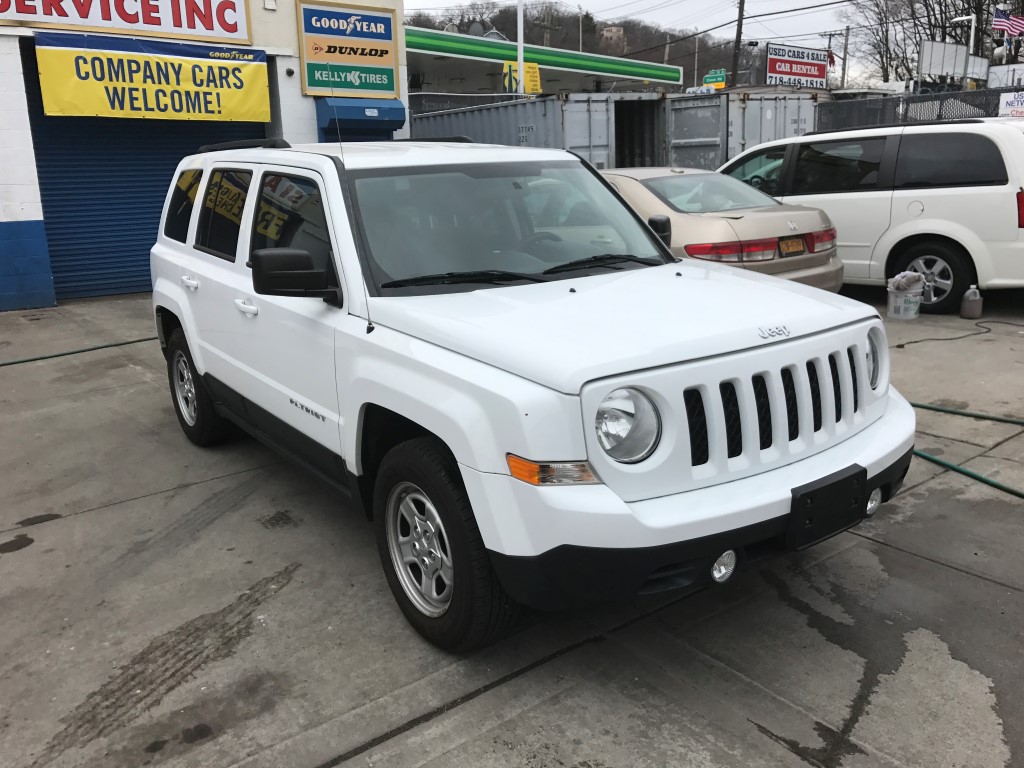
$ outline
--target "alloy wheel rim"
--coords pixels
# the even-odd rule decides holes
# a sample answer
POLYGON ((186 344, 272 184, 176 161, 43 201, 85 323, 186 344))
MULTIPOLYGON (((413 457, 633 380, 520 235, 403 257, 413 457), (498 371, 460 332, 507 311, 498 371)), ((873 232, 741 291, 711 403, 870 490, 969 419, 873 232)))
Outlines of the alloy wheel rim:
POLYGON ((454 575, 448 536, 435 507, 427 495, 414 483, 402 482, 393 489, 387 503, 385 520, 389 553, 403 591, 418 610, 425 615, 434 618, 444 615, 451 603, 454 575))
POLYGON ((908 266, 908 271, 916 272, 925 276, 925 284, 922 296, 922 303, 931 304, 941 301, 953 290, 953 271, 949 264, 940 257, 932 255, 923 255, 913 260, 908 266))
POLYGON ((190 366, 184 354, 180 351, 175 351, 172 368, 175 394, 181 415, 189 426, 195 426, 197 417, 197 408, 195 386, 190 366))

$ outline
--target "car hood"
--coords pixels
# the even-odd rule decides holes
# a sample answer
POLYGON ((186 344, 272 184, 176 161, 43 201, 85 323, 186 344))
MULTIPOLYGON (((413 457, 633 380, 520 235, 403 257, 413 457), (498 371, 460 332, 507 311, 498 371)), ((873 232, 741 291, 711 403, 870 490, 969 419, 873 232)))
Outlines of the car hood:
POLYGON ((672 264, 554 281, 425 296, 371 297, 367 305, 372 322, 483 362, 566 394, 578 394, 586 382, 619 374, 693 360, 785 341, 785 335, 769 335, 766 330, 783 326, 794 339, 877 315, 873 307, 821 290, 743 270, 688 260, 672 264))

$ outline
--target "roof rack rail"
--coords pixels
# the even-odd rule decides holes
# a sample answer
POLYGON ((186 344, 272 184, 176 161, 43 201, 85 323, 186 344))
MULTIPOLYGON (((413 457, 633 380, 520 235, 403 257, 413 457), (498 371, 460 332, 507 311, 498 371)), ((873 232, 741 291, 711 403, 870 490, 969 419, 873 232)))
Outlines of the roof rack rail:
POLYGON ((265 139, 243 140, 232 141, 199 146, 198 153, 204 153, 223 150, 253 148, 262 148, 285 149, 291 148, 290 144, 282 138, 263 138, 265 139))
POLYGON ((398 139, 394 141, 407 142, 437 142, 460 143, 475 143, 473 139, 463 135, 456 135, 458 136, 422 138, 416 138, 398 139))
POLYGON ((889 128, 902 128, 920 126, 945 125, 970 124, 983 123, 984 118, 959 118, 961 119, 941 120, 930 120, 912 121, 871 125, 864 125, 812 131, 802 135, 810 136, 831 133, 840 133, 858 130, 866 130, 878 128, 882 129, 889 128))

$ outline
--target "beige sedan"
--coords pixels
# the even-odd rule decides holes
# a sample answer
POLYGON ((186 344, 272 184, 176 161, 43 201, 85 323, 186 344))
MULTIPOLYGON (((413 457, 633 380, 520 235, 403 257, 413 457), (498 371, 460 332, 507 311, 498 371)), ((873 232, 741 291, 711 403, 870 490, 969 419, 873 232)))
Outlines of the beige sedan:
POLYGON ((836 249, 836 232, 828 216, 819 209, 784 204, 731 177, 711 171, 685 168, 617 168, 601 172, 645 220, 655 215, 668 215, 672 226, 671 248, 675 256, 717 261, 792 280, 834 292, 842 286, 843 266, 836 249))

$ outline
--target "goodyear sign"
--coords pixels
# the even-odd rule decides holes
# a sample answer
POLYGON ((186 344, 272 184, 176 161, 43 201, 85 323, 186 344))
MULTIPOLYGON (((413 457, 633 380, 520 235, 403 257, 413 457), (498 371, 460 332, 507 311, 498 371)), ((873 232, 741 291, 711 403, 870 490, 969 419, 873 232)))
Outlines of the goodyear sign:
POLYGON ((267 122, 270 118, 269 91, 265 52, 260 50, 216 48, 194 45, 88 35, 39 32, 36 36, 37 57, 44 110, 47 115, 158 119, 267 122))
POLYGON ((303 94, 315 96, 348 96, 380 98, 398 98, 397 67, 397 48, 394 12, 320 3, 308 4, 300 1, 300 49, 302 56, 303 94))

